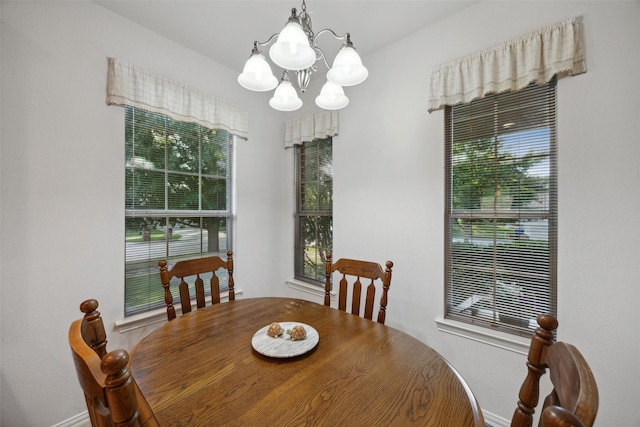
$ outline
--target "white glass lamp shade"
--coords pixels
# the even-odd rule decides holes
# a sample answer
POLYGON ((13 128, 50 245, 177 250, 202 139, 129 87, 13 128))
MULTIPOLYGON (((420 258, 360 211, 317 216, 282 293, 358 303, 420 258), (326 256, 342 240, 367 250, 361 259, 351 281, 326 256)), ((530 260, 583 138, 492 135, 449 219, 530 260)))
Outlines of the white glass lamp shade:
POLYGON ((332 67, 327 74, 327 79, 333 83, 342 86, 352 86, 363 82, 368 77, 368 70, 363 66, 359 56, 353 47, 347 46, 341 47, 341 49, 335 59, 332 67))
POLYGON ((281 111, 293 111, 299 109, 303 103, 299 98, 295 90, 290 81, 283 80, 277 88, 269 102, 270 106, 275 109, 281 111))
POLYGON ((241 86, 249 90, 261 92, 272 90, 278 85, 278 79, 274 76, 270 67, 264 56, 259 52, 257 53, 253 53, 244 65, 243 71, 238 77, 238 81, 241 86))
POLYGON ((309 41, 300 24, 293 22, 288 22, 285 27, 280 33, 277 42, 269 49, 269 55, 273 62, 282 68, 288 70, 303 70, 309 68, 316 60, 315 50, 311 48, 309 41))
POLYGON ((345 95, 342 87, 331 82, 327 81, 323 87, 322 87, 320 95, 316 97, 315 102, 320 107, 327 110, 337 110, 345 107, 349 104, 349 99, 345 95))

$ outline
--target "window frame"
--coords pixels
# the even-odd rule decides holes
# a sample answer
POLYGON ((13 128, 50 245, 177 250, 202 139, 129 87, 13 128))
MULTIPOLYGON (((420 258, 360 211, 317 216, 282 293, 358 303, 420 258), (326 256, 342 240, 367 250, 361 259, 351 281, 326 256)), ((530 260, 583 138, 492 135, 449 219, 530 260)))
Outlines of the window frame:
MULTIPOLYGON (((294 159, 295 167, 295 197, 296 203, 294 217, 294 279, 323 288, 325 280, 324 265, 325 259, 324 254, 332 251, 333 239, 332 231, 333 215, 333 137, 327 137, 308 141, 304 141, 300 144, 295 145, 294 159), (304 187, 308 185, 320 185, 320 181, 305 179, 305 160, 312 145, 318 146, 320 144, 328 144, 328 148, 324 146, 321 151, 316 149, 318 156, 325 154, 330 155, 331 185, 331 207, 327 209, 325 200, 323 207, 317 206, 313 209, 306 207, 303 199, 304 187), (330 231, 327 236, 328 244, 320 249, 320 253, 316 255, 316 272, 315 277, 310 277, 305 271, 304 251, 308 246, 304 243, 303 222, 304 218, 309 219, 329 218, 330 226, 330 231)), ((314 158, 319 164, 319 160, 314 158)))
MULTIPOLYGON (((479 102, 492 102, 494 106, 492 121, 488 126, 493 128, 496 148, 501 143, 500 136, 506 135, 508 131, 500 131, 499 123, 501 116, 507 115, 506 110, 497 109, 498 102, 490 99, 499 99, 507 105, 521 93, 535 86, 540 93, 536 93, 540 105, 548 102, 548 114, 543 121, 547 119, 549 127, 549 151, 548 202, 547 209, 507 211, 498 208, 496 202, 500 195, 494 197, 494 203, 490 213, 493 219, 493 241, 492 246, 494 255, 493 274, 493 293, 491 297, 492 319, 473 314, 477 303, 475 294, 460 303, 461 297, 455 295, 453 266, 454 246, 454 220, 460 217, 468 218, 469 222, 483 218, 489 218, 489 214, 481 209, 453 209, 454 182, 453 173, 453 150, 455 126, 454 122, 457 106, 445 106, 445 155, 444 252, 444 318, 521 336, 530 336, 535 326, 530 320, 528 326, 511 324, 499 318, 496 308, 500 298, 498 294, 502 285, 495 280, 496 276, 503 273, 495 260, 500 244, 496 238, 498 227, 498 221, 541 219, 548 221, 547 233, 548 245, 548 280, 545 290, 549 294, 539 298, 544 299, 545 313, 557 316, 557 216, 558 212, 557 169, 556 78, 543 86, 533 84, 521 91, 496 94, 489 94, 482 100, 473 101, 467 105, 479 102)), ((523 262, 521 274, 525 275, 536 272, 523 262)), ((514 230, 513 241, 523 245, 528 243, 520 239, 519 231, 514 230)), ((472 289, 475 285, 476 278, 472 278, 469 285, 463 285, 459 287, 472 289)), ((481 136, 475 136, 475 128, 467 138, 480 140, 481 136)), ((523 308, 522 312, 532 309, 536 302, 529 302, 529 307, 523 308)), ((523 125, 521 131, 530 131, 536 128, 523 125)), ((504 311, 515 309, 514 303, 504 311)), ((525 286, 519 286, 521 296, 525 286)), ((526 283, 527 279, 522 279, 520 283, 526 283)), ((499 163, 496 156, 494 163, 499 163)), ((474 270, 472 265, 468 270, 474 270)), ((458 294, 463 292, 458 288, 458 294)), ((468 259, 474 261, 473 257, 468 259)))
MULTIPOLYGON (((128 118, 129 114, 143 113, 158 121, 158 127, 150 126, 153 130, 164 134, 164 165, 157 167, 150 160, 147 165, 135 166, 136 152, 127 153, 128 148, 135 149, 135 141, 128 141, 129 136, 125 135, 125 176, 142 170, 154 172, 164 176, 163 208, 134 207, 135 197, 130 197, 129 193, 135 194, 135 189, 131 190, 126 187, 133 181, 125 177, 124 219, 125 223, 125 261, 124 316, 126 317, 164 307, 164 291, 159 277, 158 260, 167 259, 170 268, 178 260, 215 255, 219 255, 225 260, 227 250, 233 250, 235 175, 235 136, 225 130, 214 130, 192 122, 179 122, 165 115, 146 111, 133 107, 125 106, 125 128, 136 121, 128 118), (197 207, 190 209, 171 209, 170 204, 170 175, 190 176, 198 182, 197 197, 197 207), (170 139, 180 135, 186 139, 197 134, 197 154, 194 149, 188 152, 195 154, 198 172, 181 172, 170 166, 171 146, 170 139), (224 153, 224 175, 220 175, 218 170, 207 173, 203 170, 203 151, 204 133, 222 132, 219 142, 224 153), (129 247, 127 237, 129 228, 127 224, 148 219, 155 229, 165 230, 162 242, 153 242, 151 236, 143 236, 138 248, 129 247), (203 201, 205 197, 205 179, 224 179, 224 200, 222 209, 203 209, 203 201), (206 220, 213 218, 225 219, 225 242, 216 239, 218 250, 211 253, 205 240, 206 220), (180 250, 170 244, 181 230, 171 228, 172 222, 193 218, 193 223, 188 226, 189 232, 198 243, 184 250, 180 250), (138 274, 133 273, 131 267, 135 264, 131 260, 137 250, 145 252, 144 245, 148 245, 148 257, 137 260, 138 274), (134 290, 127 287, 132 286, 144 295, 146 287, 146 302, 142 304, 134 303, 134 290), (176 128, 192 129, 197 131, 189 135, 172 130, 171 123, 177 123, 176 128), (133 162, 128 161, 130 156, 133 162)), ((176 285, 171 287, 175 303, 180 300, 176 285)), ((221 277, 221 290, 227 289, 225 279, 221 277)))

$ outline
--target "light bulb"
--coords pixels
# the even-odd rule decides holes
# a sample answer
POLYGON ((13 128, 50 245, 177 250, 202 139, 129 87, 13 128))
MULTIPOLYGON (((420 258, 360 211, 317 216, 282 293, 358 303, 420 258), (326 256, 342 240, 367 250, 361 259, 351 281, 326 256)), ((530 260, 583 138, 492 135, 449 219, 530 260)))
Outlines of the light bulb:
POLYGON ((368 77, 368 71, 362 64, 360 57, 352 46, 343 46, 334 60, 332 68, 328 71, 327 76, 328 80, 341 86, 352 86, 363 82, 368 77))
POLYGON ((322 88, 320 95, 315 99, 316 105, 324 109, 331 110, 337 110, 345 107, 349 104, 349 99, 345 95, 342 87, 331 82, 328 80, 322 88))
POLYGON ((310 43, 300 24, 294 21, 289 21, 278 37, 277 42, 269 49, 269 55, 274 63, 286 70, 301 70, 309 68, 316 60, 316 55, 314 49, 310 47, 310 43))
POLYGON ((250 57, 245 64, 243 71, 238 77, 239 84, 247 89, 260 92, 268 91, 274 89, 278 84, 278 80, 273 74, 269 65, 260 51, 255 48, 250 57))
POLYGON ((298 98, 297 94, 290 81, 286 80, 282 80, 273 95, 269 102, 270 106, 275 109, 281 111, 293 111, 298 109, 303 105, 302 101, 298 98))

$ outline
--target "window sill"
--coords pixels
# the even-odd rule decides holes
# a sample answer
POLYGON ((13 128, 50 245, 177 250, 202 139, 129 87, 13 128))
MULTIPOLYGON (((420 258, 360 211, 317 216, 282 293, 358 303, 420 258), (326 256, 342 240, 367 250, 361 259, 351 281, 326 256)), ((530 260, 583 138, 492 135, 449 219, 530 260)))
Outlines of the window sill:
POLYGON ((495 331, 490 331, 484 328, 459 322, 441 318, 436 318, 435 321, 439 331, 465 338, 506 350, 527 356, 531 340, 521 337, 512 336, 508 334, 495 331))
MULTIPOLYGON (((154 310, 126 317, 123 319, 115 322, 116 329, 121 333, 125 333, 133 330, 150 326, 157 323, 166 322, 167 316, 166 306, 154 310)), ((221 295, 221 302, 228 301, 228 292, 223 292, 221 295)), ((179 302, 175 307, 177 316, 182 314, 179 302)), ((235 291, 236 296, 244 293, 240 288, 235 291)), ((206 304, 211 304, 210 295, 206 300, 206 304)), ((192 299, 192 305, 195 305, 195 299, 192 299)))
MULTIPOLYGON (((292 289, 303 292, 308 293, 320 298, 324 299, 325 292, 323 286, 318 286, 305 282, 293 279, 291 279, 286 281, 287 286, 292 289)), ((331 300, 335 299, 335 293, 331 291, 331 300)))

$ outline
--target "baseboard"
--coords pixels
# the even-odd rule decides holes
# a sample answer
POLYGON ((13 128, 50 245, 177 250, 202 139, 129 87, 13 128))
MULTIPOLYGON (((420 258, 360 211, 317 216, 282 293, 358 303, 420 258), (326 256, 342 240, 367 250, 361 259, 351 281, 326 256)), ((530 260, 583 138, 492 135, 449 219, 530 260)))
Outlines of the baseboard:
POLYGON ((53 425, 52 427, 91 427, 91 423, 88 412, 84 410, 84 412, 78 414, 58 423, 53 425))
POLYGON ((490 412, 483 410, 483 415, 486 424, 492 427, 510 427, 510 420, 508 420, 490 412))

